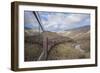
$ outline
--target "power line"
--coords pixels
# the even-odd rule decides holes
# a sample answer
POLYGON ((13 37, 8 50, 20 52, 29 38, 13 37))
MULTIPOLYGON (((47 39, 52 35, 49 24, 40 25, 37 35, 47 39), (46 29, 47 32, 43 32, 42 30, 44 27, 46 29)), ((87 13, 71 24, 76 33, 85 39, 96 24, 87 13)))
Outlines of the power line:
POLYGON ((38 13, 39 12, 33 11, 33 13, 35 16, 43 32, 44 32, 44 29, 42 25, 40 17, 38 13))

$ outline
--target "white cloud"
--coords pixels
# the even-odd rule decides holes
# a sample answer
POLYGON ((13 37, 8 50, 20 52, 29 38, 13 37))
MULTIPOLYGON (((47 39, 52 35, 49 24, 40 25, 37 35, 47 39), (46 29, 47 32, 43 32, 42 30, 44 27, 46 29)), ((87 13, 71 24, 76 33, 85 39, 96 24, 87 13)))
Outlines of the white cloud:
MULTIPOLYGON (((85 24, 88 25, 86 24, 90 24, 88 23, 87 22, 90 20, 89 18, 89 14, 84 14, 76 13, 78 14, 72 13, 62 13, 48 12, 39 12, 41 18, 42 24, 45 30, 53 31, 57 30, 57 31, 61 30, 59 31, 64 30, 66 30, 77 26, 81 24, 78 23, 82 22, 81 23, 85 22, 84 21, 82 20, 87 19, 87 21, 85 24)), ((27 24, 35 25, 32 27, 36 27, 36 23, 38 26, 38 23, 34 15, 31 11, 26 11, 25 14, 25 24, 29 25, 27 24)), ((83 25, 84 25, 83 23, 82 26, 83 25)))
POLYGON ((49 21, 44 20, 42 21, 44 25, 44 28, 49 30, 50 29, 52 28, 53 29, 54 27, 54 31, 56 29, 64 29, 66 26, 66 29, 70 28, 72 24, 73 27, 73 24, 81 22, 82 20, 90 16, 87 14, 81 14, 67 13, 68 14, 60 13, 56 13, 52 14, 54 13, 50 14, 48 12, 48 18, 47 16, 48 20, 49 21))

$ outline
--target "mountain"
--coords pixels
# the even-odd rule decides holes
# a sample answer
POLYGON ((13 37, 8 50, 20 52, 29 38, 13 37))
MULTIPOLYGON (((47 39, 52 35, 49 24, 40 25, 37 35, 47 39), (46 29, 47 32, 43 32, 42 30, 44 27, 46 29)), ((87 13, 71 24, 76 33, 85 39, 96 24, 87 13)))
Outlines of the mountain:
MULTIPOLYGON (((78 36, 82 36, 87 33, 88 35, 90 32, 90 26, 86 26, 78 28, 67 30, 66 30, 62 32, 58 32, 58 34, 61 34, 63 36, 68 36, 72 38, 77 37, 78 36)), ((78 37, 78 38, 79 38, 80 37, 78 37)))
POLYGON ((44 39, 46 39, 44 43, 46 44, 47 41, 48 45, 49 50, 48 51, 47 60, 54 60, 69 59, 74 59, 89 58, 90 56, 90 28, 89 26, 85 26, 83 27, 78 28, 62 31, 64 32, 53 32, 47 31, 43 32, 39 32, 35 30, 25 30, 25 37, 24 35, 25 39, 25 61, 37 61, 39 57, 43 51, 43 43, 44 39))
POLYGON ((83 26, 71 29, 66 30, 64 31, 69 31, 72 30, 70 31, 75 30, 89 30, 90 29, 90 25, 85 25, 87 26, 83 26))

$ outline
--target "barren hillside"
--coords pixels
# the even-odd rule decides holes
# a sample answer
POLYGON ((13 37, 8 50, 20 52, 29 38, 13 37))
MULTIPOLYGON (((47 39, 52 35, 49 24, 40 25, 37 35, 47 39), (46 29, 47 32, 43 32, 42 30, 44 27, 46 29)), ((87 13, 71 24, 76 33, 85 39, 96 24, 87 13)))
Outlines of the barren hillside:
POLYGON ((50 31, 42 32, 40 33, 36 31, 34 33, 33 30, 27 31, 26 29, 25 32, 25 61, 33 61, 38 59, 38 58, 41 54, 43 50, 43 41, 44 37, 47 38, 48 38, 48 45, 51 45, 51 47, 49 47, 50 49, 48 52, 47 56, 47 60, 54 60, 69 59, 74 59, 89 58, 90 56, 90 30, 89 26, 85 26, 85 27, 78 28, 69 30, 65 30, 64 32, 58 32, 60 33, 54 32, 48 32, 50 31), (53 47, 49 42, 50 42, 54 43, 53 47))

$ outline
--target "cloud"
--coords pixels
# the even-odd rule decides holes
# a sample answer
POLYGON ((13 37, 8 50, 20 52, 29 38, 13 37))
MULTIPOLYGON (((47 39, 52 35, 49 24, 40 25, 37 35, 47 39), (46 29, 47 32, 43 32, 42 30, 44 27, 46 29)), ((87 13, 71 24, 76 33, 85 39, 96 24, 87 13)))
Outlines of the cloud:
POLYGON ((29 29, 38 29, 39 26, 37 21, 35 17, 32 12, 33 11, 25 11, 24 14, 24 28, 29 29))
MULTIPOLYGON (((43 26, 45 30, 50 31, 62 31, 74 28, 83 26, 90 25, 90 15, 89 14, 75 13, 69 13, 65 12, 67 13, 53 12, 46 12, 40 11, 38 12, 39 14, 42 22, 42 26, 43 26)), ((24 14, 25 18, 24 16, 25 23, 25 27, 27 24, 27 28, 29 26, 33 28, 37 28, 39 24, 38 23, 34 15, 31 11, 25 11, 24 14)))
MULTIPOLYGON (((50 31, 54 31, 56 28, 57 32, 59 30, 65 30, 80 26, 84 26, 84 24, 83 24, 85 19, 90 20, 90 15, 88 14, 74 13, 61 13, 57 12, 59 13, 55 12, 50 12, 52 13, 48 12, 39 12, 39 13, 42 19, 42 22, 45 29, 50 31), (43 18, 42 17, 43 16, 45 16, 46 20, 43 18), (52 30, 51 29, 52 27, 52 30)), ((85 25, 90 25, 87 23, 85 23, 85 25)))

